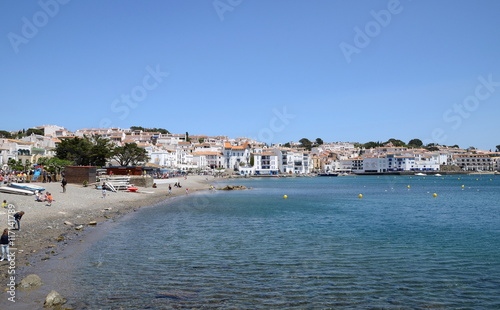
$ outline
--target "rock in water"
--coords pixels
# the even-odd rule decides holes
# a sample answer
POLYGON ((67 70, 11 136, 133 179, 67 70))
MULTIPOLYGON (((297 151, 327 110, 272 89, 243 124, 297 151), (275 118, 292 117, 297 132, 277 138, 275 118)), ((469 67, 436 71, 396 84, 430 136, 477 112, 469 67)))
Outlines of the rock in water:
POLYGON ((241 190, 248 189, 245 186, 241 185, 228 185, 222 188, 218 188, 218 190, 241 190))
POLYGON ((44 303, 44 307, 51 307, 64 304, 65 302, 66 304, 66 299, 61 296, 60 294, 53 290, 47 295, 45 302, 44 303))
POLYGON ((43 283, 41 279, 38 275, 34 274, 31 274, 27 276, 20 282, 19 286, 22 288, 38 287, 42 285, 43 283))

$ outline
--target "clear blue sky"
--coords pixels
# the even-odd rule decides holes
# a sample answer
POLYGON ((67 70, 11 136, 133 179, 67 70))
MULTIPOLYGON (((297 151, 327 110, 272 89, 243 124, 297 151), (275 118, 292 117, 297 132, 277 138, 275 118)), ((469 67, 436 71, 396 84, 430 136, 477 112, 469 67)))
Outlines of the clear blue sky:
POLYGON ((96 1, 41 0, 37 1, 0 1, 0 74, 1 130, 16 130, 47 124, 61 125, 69 129, 136 126, 164 128, 174 133, 226 135, 232 138, 246 136, 269 142, 282 142, 321 138, 326 142, 344 141, 361 142, 419 138, 426 142, 492 149, 500 143, 500 0, 462 1, 399 1, 265 0, 175 1, 96 1))

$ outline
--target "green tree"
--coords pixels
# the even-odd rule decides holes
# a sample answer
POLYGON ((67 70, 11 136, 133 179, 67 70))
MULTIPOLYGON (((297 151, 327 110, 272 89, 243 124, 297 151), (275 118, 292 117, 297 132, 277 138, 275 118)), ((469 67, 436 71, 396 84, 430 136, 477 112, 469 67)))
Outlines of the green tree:
POLYGON ((500 145, 497 145, 496 148, 496 152, 500 152, 500 145))
POLYGON ((369 149, 379 147, 381 146, 381 143, 379 142, 369 141, 371 142, 368 142, 364 144, 363 145, 363 146, 365 149, 369 149))
POLYGON ((56 157, 48 158, 50 157, 42 157, 38 159, 37 164, 40 165, 44 166, 44 168, 51 172, 53 172, 57 174, 60 174, 64 167, 67 166, 74 165, 74 162, 67 160, 60 159, 56 157))
POLYGON ((287 142, 282 146, 289 148, 291 147, 291 144, 288 142, 287 142))
POLYGON ((12 138, 15 139, 19 139, 23 137, 24 137, 25 130, 23 129, 22 131, 18 131, 17 133, 12 135, 12 138))
POLYGON ((11 170, 18 171, 24 171, 25 168, 21 160, 16 160, 12 158, 8 160, 7 164, 11 170))
POLYGON ((140 126, 132 126, 131 125, 130 130, 135 131, 145 131, 145 128, 140 126))
POLYGON ((43 137, 44 133, 44 130, 35 128, 29 128, 25 133, 26 136, 30 136, 32 134, 38 135, 42 135, 43 137))
POLYGON ((324 144, 323 140, 320 138, 316 138, 316 145, 320 145, 324 144))
POLYGON ((251 153, 249 163, 252 168, 254 165, 254 161, 255 161, 253 153, 252 155, 251 153))
POLYGON ((138 147, 136 143, 128 143, 123 146, 117 147, 114 149, 112 157, 118 162, 120 166, 136 165, 141 162, 147 162, 148 158, 146 150, 138 147))
POLYGON ((88 140, 91 145, 89 157, 89 161, 91 165, 100 166, 105 166, 108 159, 112 157, 113 150, 115 146, 109 139, 105 138, 100 135, 93 135, 84 137, 88 140))
POLYGON ((76 165, 90 165, 89 153, 90 154, 91 145, 87 139, 78 137, 74 138, 63 138, 56 148, 56 157, 62 160, 67 160, 72 162, 76 165))
POLYGON ((186 142, 190 142, 191 140, 190 136, 189 138, 189 134, 187 131, 185 134, 185 140, 186 142))
POLYGON ((149 130, 146 131, 154 132, 158 132, 162 134, 169 134, 171 133, 167 130, 162 128, 153 128, 149 130))
POLYGON ((425 145, 425 149, 427 149, 427 150, 432 152, 433 151, 439 151, 439 147, 438 146, 440 145, 433 143, 429 143, 429 145, 428 143, 426 147, 425 145))
POLYGON ((384 145, 390 143, 392 143, 393 146, 398 147, 406 147, 406 145, 403 141, 396 139, 392 138, 390 139, 384 143, 384 145))
POLYGON ((139 126, 132 126, 129 128, 133 131, 137 131, 152 132, 158 132, 162 134, 167 134, 171 133, 167 130, 162 128, 146 128, 139 126))
POLYGON ((408 146, 414 148, 419 148, 423 146, 423 142, 419 139, 413 139, 408 142, 408 146))
POLYGON ((12 136, 10 132, 2 130, 0 130, 0 138, 5 138, 9 139, 13 137, 12 136))
POLYGON ((61 143, 58 144, 56 148, 56 157, 63 160, 73 161, 75 165, 88 165, 105 166, 107 160, 111 157, 114 147, 111 141, 99 135, 88 136, 62 139, 61 143))
POLYGON ((312 142, 306 138, 303 138, 298 141, 301 143, 301 147, 303 147, 308 150, 310 151, 312 148, 312 142))

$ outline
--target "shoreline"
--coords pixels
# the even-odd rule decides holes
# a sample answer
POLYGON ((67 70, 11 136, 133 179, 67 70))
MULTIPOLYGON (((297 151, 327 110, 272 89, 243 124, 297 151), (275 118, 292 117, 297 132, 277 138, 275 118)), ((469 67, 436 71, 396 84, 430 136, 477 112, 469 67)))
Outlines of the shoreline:
MULTIPOLYGON (((14 242, 15 254, 14 264, 6 260, 0 263, 1 278, 4 288, 8 287, 9 277, 14 277, 17 285, 29 274, 38 273, 47 279, 42 286, 34 289, 15 288, 15 303, 7 299, 11 296, 6 288, 0 294, 0 308, 4 305, 9 308, 15 305, 15 309, 33 309, 37 304, 41 309, 47 293, 53 290, 60 290, 60 281, 50 281, 50 276, 56 277, 55 273, 49 276, 45 270, 49 267, 58 274, 65 271, 57 268, 64 265, 66 259, 74 259, 74 255, 92 244, 93 234, 104 231, 128 215, 141 208, 155 206, 173 199, 188 196, 185 189, 189 187, 189 194, 209 189, 210 183, 217 179, 205 176, 188 176, 187 179, 181 178, 163 179, 157 184, 157 188, 140 188, 140 192, 134 193, 121 191, 107 193, 106 197, 102 199, 101 191, 91 187, 85 187, 68 183, 66 193, 62 193, 60 183, 35 183, 46 188, 55 197, 51 207, 42 202, 35 202, 34 196, 25 196, 4 194, 0 196, 15 207, 16 211, 26 211, 21 221, 21 231, 14 230, 15 236, 14 242), (172 187, 172 194, 168 196, 168 184, 173 184, 179 181, 183 187, 179 188, 172 187), (8 275, 9 267, 13 265, 15 273, 8 275)), ((1 209, 0 214, 4 228, 7 228, 8 216, 7 209, 1 209)))

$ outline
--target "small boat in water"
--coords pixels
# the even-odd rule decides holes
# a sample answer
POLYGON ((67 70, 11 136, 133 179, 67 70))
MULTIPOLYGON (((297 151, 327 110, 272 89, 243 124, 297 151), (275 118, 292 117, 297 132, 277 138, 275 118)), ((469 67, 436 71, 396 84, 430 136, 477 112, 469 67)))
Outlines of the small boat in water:
POLYGON ((415 173, 415 176, 426 176, 426 174, 422 173, 415 173))
POLYGON ((34 195, 34 191, 17 188, 11 187, 0 187, 0 192, 11 194, 26 195, 34 195))
POLYGON ((28 190, 33 192, 37 191, 41 192, 45 190, 46 189, 42 187, 37 185, 31 184, 25 183, 27 184, 19 183, 11 183, 7 186, 14 188, 28 190))
POLYGON ((336 177, 339 175, 336 173, 319 173, 318 176, 322 176, 323 177, 327 176, 328 177, 336 177))
POLYGON ((443 176, 440 174, 435 174, 435 176, 439 177, 443 176))

